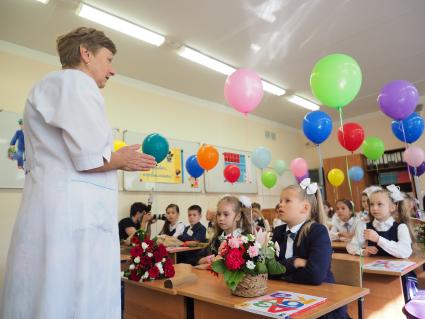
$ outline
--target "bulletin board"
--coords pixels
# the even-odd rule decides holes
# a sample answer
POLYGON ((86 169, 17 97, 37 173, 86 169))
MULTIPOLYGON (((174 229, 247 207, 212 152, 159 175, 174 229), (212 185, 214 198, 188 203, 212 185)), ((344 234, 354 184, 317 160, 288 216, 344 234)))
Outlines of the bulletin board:
MULTIPOLYGON (((181 171, 177 173, 179 179, 174 178, 174 181, 164 182, 160 181, 164 179, 158 169, 154 169, 147 173, 142 174, 139 172, 124 172, 123 179, 123 189, 126 191, 150 191, 173 192, 187 192, 198 193, 202 191, 204 187, 204 179, 202 175, 198 180, 191 177, 186 170, 185 165, 187 158, 192 155, 196 154, 200 146, 200 143, 171 139, 167 138, 171 152, 164 161, 173 160, 178 157, 181 161, 180 169, 181 171)), ((143 141, 148 134, 129 131, 124 131, 123 136, 124 141, 129 145, 134 144, 142 144, 143 141)))
POLYGON ((19 169, 17 164, 17 160, 13 160, 8 157, 8 151, 10 143, 16 131, 20 129, 18 122, 22 116, 18 113, 3 111, 0 110, 0 188, 23 188, 25 178, 25 174, 23 169, 19 169))
POLYGON ((219 154, 219 161, 216 167, 204 174, 205 178, 205 188, 206 192, 217 193, 235 193, 254 194, 258 192, 257 177, 256 169, 253 165, 251 159, 251 152, 221 147, 217 147, 219 154), (226 181, 223 174, 223 171, 226 166, 231 164, 237 165, 241 171, 241 175, 238 181, 232 184, 226 181))

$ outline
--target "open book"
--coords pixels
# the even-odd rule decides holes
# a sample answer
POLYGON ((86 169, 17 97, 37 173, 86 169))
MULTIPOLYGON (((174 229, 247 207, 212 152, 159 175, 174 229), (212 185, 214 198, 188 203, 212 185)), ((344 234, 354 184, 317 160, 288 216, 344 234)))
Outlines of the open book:
POLYGON ((411 266, 415 264, 415 262, 408 261, 394 260, 375 260, 377 261, 363 265, 363 269, 374 270, 385 271, 400 272, 404 270, 406 268, 411 266))
POLYGON ((254 313, 273 318, 280 318, 282 319, 291 318, 301 312, 323 303, 326 301, 326 298, 291 292, 283 291, 278 291, 243 303, 235 306, 237 308, 249 312, 254 313))

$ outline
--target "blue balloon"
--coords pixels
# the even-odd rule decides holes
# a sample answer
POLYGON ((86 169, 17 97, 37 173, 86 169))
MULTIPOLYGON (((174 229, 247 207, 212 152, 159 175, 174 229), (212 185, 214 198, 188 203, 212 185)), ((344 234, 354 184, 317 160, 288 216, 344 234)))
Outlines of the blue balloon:
POLYGON ((192 155, 187 158, 185 166, 187 171, 188 171, 189 175, 193 177, 193 178, 197 178, 201 176, 204 172, 204 170, 199 164, 197 160, 196 155, 192 155))
POLYGON ((157 133, 152 133, 145 138, 142 144, 142 149, 143 153, 150 155, 154 157, 155 157, 156 162, 159 163, 163 160, 164 160, 167 155, 169 151, 169 145, 167 140, 161 135, 157 133))
POLYGON ((354 166, 350 168, 348 172, 349 178, 353 181, 360 181, 363 179, 364 175, 364 171, 361 167, 357 166, 354 166))
POLYGON ((269 149, 265 147, 261 146, 255 149, 252 153, 252 161, 254 165, 258 168, 262 169, 267 167, 270 164, 271 160, 271 153, 269 149))
POLYGON ((419 139, 422 134, 424 130, 424 121, 422 117, 415 112, 409 116, 401 121, 393 120, 391 126, 394 134, 400 141, 409 143, 413 143, 419 139), (403 132, 403 127, 404 129, 404 135, 403 132), (405 135, 405 140, 404 138, 405 135))
POLYGON ((313 143, 318 145, 325 141, 328 138, 332 131, 332 120, 330 116, 326 113, 321 111, 314 111, 307 114, 306 115, 303 120, 303 131, 306 137, 313 143))

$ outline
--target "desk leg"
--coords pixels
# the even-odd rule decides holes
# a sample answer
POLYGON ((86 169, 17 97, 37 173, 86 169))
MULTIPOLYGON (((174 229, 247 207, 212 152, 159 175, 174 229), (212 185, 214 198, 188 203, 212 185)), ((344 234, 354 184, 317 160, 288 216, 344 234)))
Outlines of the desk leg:
POLYGON ((125 319, 140 319, 144 318, 155 319, 177 319, 186 318, 186 308, 185 297, 177 295, 172 295, 164 293, 133 284, 125 283, 125 319))
MULTIPOLYGON (((370 294, 366 295, 364 299, 364 314, 363 318, 370 319, 396 319, 405 318, 402 311, 404 304, 404 299, 401 280, 401 277, 384 275, 372 274, 365 273, 363 276, 363 288, 370 288, 370 294)), ((356 311, 360 305, 351 302, 348 307, 350 316, 354 319, 359 319, 360 312, 356 311)))
POLYGON ((357 302, 358 302, 358 319, 363 319, 364 317, 364 297, 360 297, 362 298, 359 298, 357 302))

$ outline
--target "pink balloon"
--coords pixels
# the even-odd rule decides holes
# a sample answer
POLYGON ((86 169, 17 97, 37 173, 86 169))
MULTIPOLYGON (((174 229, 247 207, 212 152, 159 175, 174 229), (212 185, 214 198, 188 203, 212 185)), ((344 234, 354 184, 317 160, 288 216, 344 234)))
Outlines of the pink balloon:
POLYGON ((263 95, 263 90, 261 78, 253 71, 249 69, 238 69, 227 77, 224 87, 224 95, 228 104, 234 107, 238 111, 246 114, 253 111, 258 106, 262 99, 263 95))
POLYGON ((405 151, 403 156, 404 160, 407 164, 411 166, 416 167, 420 166, 424 161, 425 157, 425 153, 424 152, 420 147, 414 146, 409 146, 405 151))
POLYGON ((295 159, 291 161, 290 166, 291 171, 294 176, 299 178, 307 174, 308 172, 308 166, 306 161, 302 158, 295 158, 295 159))

